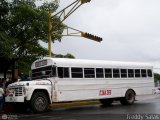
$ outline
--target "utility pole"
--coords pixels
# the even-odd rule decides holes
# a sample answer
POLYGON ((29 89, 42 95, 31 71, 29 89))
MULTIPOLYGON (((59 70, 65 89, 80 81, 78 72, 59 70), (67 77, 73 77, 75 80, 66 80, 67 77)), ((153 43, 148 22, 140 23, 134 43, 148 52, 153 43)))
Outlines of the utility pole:
POLYGON ((51 35, 51 27, 52 29, 51 20, 51 10, 49 9, 48 13, 49 11, 48 16, 48 54, 50 58, 51 56, 51 41, 52 43, 51 38, 52 40, 51 35))

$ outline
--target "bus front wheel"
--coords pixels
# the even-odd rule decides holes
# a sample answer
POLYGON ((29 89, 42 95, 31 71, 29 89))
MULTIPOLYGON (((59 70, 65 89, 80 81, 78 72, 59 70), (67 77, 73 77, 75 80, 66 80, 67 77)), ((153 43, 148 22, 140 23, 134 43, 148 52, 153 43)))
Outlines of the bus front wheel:
POLYGON ((37 113, 44 112, 48 109, 49 103, 47 95, 43 92, 37 92, 33 94, 31 101, 31 108, 33 111, 33 112, 37 113))
POLYGON ((135 98, 135 92, 132 90, 128 90, 125 95, 125 97, 121 98, 120 99, 120 103, 123 105, 130 105, 134 104, 135 98))

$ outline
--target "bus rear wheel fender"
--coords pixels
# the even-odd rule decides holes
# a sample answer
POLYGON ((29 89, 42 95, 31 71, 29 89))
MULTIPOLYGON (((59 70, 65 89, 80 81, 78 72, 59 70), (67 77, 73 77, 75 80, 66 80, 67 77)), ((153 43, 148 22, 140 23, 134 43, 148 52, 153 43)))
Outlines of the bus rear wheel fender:
POLYGON ((122 105, 130 105, 134 104, 135 99, 135 95, 136 95, 135 91, 131 89, 127 90, 127 92, 125 93, 125 97, 120 98, 120 101, 122 105))

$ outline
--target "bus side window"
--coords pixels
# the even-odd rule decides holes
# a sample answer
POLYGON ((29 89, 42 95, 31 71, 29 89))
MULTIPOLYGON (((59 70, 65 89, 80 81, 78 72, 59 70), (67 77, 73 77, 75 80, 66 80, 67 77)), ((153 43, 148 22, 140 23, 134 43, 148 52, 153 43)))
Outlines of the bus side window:
POLYGON ((69 68, 68 67, 64 67, 63 70, 63 74, 64 78, 69 78, 69 68))
POLYGON ((71 68, 71 72, 72 78, 83 78, 83 69, 81 68, 71 68))
POLYGON ((121 69, 121 78, 127 78, 127 69, 121 69))
POLYGON ((120 76, 120 74, 119 69, 113 69, 113 77, 115 78, 119 78, 120 76))
POLYGON ((141 73, 142 77, 147 77, 146 69, 141 69, 141 73))
POLYGON ((134 76, 134 70, 132 69, 128 69, 128 76, 129 78, 133 78, 134 76))
POLYGON ((58 67, 58 76, 59 78, 63 78, 63 67, 58 67))
POLYGON ((147 70, 148 77, 152 77, 152 70, 150 69, 147 70))
POLYGON ((110 68, 106 68, 105 71, 105 78, 112 78, 112 69, 110 68))
POLYGON ((61 78, 69 78, 69 68, 65 67, 58 67, 58 77, 61 78))
POLYGON ((104 72, 103 68, 96 68, 96 78, 104 78, 104 72))
POLYGON ((84 68, 84 74, 85 78, 95 78, 95 73, 94 68, 84 68))
POLYGON ((55 73, 57 73, 56 68, 54 65, 52 68, 52 76, 55 77, 56 77, 57 74, 55 73))
POLYGON ((141 69, 135 69, 135 76, 136 78, 141 77, 140 70, 141 69))

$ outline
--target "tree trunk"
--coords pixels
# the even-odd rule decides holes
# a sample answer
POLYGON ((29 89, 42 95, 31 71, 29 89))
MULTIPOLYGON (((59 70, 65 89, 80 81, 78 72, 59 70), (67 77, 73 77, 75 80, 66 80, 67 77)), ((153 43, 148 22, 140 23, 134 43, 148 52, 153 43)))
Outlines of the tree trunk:
POLYGON ((14 64, 12 68, 12 81, 15 82, 18 80, 18 69, 15 63, 14 64))

